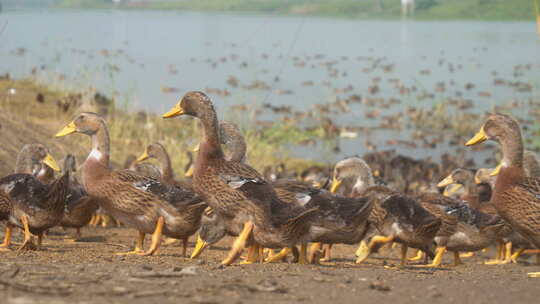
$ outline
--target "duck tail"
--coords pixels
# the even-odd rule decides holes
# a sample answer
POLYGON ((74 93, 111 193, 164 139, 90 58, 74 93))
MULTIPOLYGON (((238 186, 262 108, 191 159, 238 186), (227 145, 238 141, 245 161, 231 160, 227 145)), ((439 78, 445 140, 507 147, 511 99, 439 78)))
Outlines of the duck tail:
POLYGON ((366 200, 368 201, 363 202, 363 204, 355 213, 352 217, 352 221, 353 225, 357 226, 361 224, 366 221, 370 214, 372 210, 373 204, 371 200, 366 200))
POLYGON ((285 225, 287 226, 289 231, 293 234, 303 234, 305 228, 306 232, 309 228, 308 223, 316 216, 319 209, 318 207, 314 207, 306 210, 302 212, 296 216, 288 220, 285 225))

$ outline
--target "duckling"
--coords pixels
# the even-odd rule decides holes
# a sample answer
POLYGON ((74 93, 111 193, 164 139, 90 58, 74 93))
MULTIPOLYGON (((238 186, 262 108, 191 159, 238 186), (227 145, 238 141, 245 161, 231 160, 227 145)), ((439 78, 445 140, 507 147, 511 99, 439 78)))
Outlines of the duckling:
POLYGON ((162 235, 182 239, 195 233, 199 227, 201 215, 206 207, 205 203, 194 193, 188 190, 163 183, 158 180, 140 175, 135 172, 127 170, 121 170, 115 171, 110 168, 109 161, 110 146, 108 129, 105 120, 95 113, 85 112, 75 115, 74 120, 55 135, 60 137, 75 133, 80 133, 90 136, 92 141, 92 149, 83 165, 82 171, 84 184, 87 193, 97 201, 101 208, 126 225, 136 229, 139 233, 135 250, 123 254, 153 255, 159 248, 162 235), (152 243, 148 251, 143 251, 144 236, 148 233, 152 233, 152 243))
POLYGON ((234 217, 241 213, 246 215, 242 231, 236 240, 229 254, 222 264, 229 265, 235 261, 245 246, 247 241, 251 236, 258 245, 268 248, 290 248, 299 243, 305 242, 309 229, 310 220, 314 217, 317 208, 307 209, 300 206, 285 203, 279 199, 273 187, 253 168, 240 162, 226 160, 221 146, 218 121, 216 112, 210 99, 203 92, 188 92, 171 110, 163 115, 164 119, 184 115, 194 116, 201 121, 204 131, 195 165, 193 177, 193 186, 196 192, 217 212, 222 216, 234 217))

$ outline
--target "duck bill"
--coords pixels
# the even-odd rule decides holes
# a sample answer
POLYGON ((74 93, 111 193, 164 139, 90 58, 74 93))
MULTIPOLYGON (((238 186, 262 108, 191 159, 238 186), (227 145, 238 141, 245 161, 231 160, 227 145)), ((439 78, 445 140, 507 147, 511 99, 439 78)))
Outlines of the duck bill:
POLYGON ((194 173, 194 167, 192 164, 187 171, 186 170, 185 177, 192 177, 194 173))
POLYGON ((55 137, 61 137, 77 132, 77 129, 74 122, 72 122, 67 125, 61 130, 57 133, 56 133, 55 137))
POLYGON ((485 132, 483 126, 475 135, 475 136, 468 141, 467 142, 465 145, 468 146, 474 145, 485 141, 488 139, 487 135, 485 132))
POLYGON ((447 176, 447 177, 437 184, 437 187, 442 188, 454 183, 453 177, 451 175, 447 176))
POLYGON ((196 258, 203 252, 206 247, 208 247, 208 243, 202 240, 200 236, 200 234, 197 238, 197 240, 195 248, 190 257, 191 259, 195 259, 196 258))
POLYGON ((44 159, 43 158, 43 163, 55 171, 60 171, 60 168, 54 158, 49 154, 48 153, 44 159))
POLYGON ((460 184, 452 184, 445 188, 444 192, 443 193, 444 196, 448 197, 452 195, 458 191, 463 186, 460 184))
POLYGON ((174 106, 171 110, 166 113, 162 115, 162 118, 171 118, 185 114, 183 108, 179 105, 174 106))
POLYGON ((498 165, 490 174, 490 176, 497 176, 499 174, 503 164, 502 163, 498 165))
POLYGON ((193 149, 192 151, 196 153, 200 150, 200 144, 197 144, 193 149))
POLYGON ((342 182, 342 180, 340 180, 334 177, 332 181, 331 190, 330 188, 331 193, 336 193, 340 186, 341 186, 342 182))
POLYGON ((148 152, 149 151, 145 150, 142 155, 139 156, 136 160, 137 163, 141 162, 149 158, 148 152))
POLYGON ((475 184, 477 184, 477 185, 482 183, 482 181, 478 175, 475 175, 474 180, 475 184))

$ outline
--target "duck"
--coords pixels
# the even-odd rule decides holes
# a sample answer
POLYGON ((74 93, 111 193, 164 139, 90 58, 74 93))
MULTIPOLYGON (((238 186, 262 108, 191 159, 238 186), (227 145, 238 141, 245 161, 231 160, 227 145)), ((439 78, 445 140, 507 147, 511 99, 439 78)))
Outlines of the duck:
MULTIPOLYGON (((46 147, 41 144, 28 144, 23 146, 17 156, 17 159, 15 167, 15 173, 24 173, 33 175, 41 179, 42 182, 50 182, 51 175, 55 175, 49 171, 59 170, 56 163, 46 147)), ((0 190, 0 221, 4 221, 6 226, 4 240, 2 244, 0 244, 0 248, 7 249, 11 244, 11 239, 13 226, 10 222, 9 219, 12 209, 12 201, 8 194, 0 190)))
POLYGON ((456 168, 449 175, 438 184, 439 186, 450 187, 451 190, 446 193, 449 194, 456 193, 457 189, 464 189, 459 197, 460 199, 468 203, 473 208, 481 210, 482 205, 489 202, 491 195, 491 188, 474 182, 476 173, 474 170, 462 168, 456 168), (451 187, 451 185, 457 185, 457 187, 451 187))
MULTIPOLYGON (((180 187, 189 191, 193 191, 190 181, 186 181, 176 180, 174 172, 172 166, 170 157, 167 151, 163 145, 157 142, 151 144, 146 147, 144 152, 136 159, 134 163, 136 168, 143 168, 143 165, 151 165, 146 163, 140 163, 149 159, 156 159, 159 164, 158 171, 159 169, 158 179, 167 184, 180 187)), ((189 239, 187 236, 186 238, 182 239, 183 245, 183 252, 186 253, 189 239)), ((165 242, 165 244, 170 244, 175 243, 175 239, 170 239, 165 242)))
POLYGON ((405 266, 408 247, 422 249, 432 254, 433 240, 441 225, 441 221, 427 211, 412 198, 383 185, 377 185, 370 167, 361 158, 353 157, 341 161, 335 166, 331 191, 336 193, 342 185, 349 185, 351 196, 365 197, 373 206, 368 219, 369 223, 377 230, 371 238, 368 244, 362 243, 356 252, 358 257, 356 263, 361 264, 374 252, 378 250, 382 245, 394 242, 402 243, 400 264, 405 266))
POLYGON ((23 146, 17 156, 14 173, 23 173, 30 174, 34 176, 43 183, 48 184, 54 180, 54 173, 61 170, 47 148, 42 144, 34 143, 32 144, 27 144, 23 146))
MULTIPOLYGON (((493 190, 491 201, 500 216, 511 225, 511 227, 532 243, 536 248, 540 248, 540 179, 536 177, 527 177, 524 169, 523 158, 523 140, 518 122, 511 116, 504 114, 497 113, 488 116, 481 128, 465 145, 470 146, 489 140, 495 141, 500 145, 503 155, 501 163, 492 174, 497 176, 493 190)), ((540 277, 540 271, 527 274, 531 277, 540 277)))
POLYGON ((385 186, 371 186, 366 189, 362 195, 372 201, 374 206, 369 218, 369 220, 376 228, 378 232, 375 236, 373 236, 366 247, 357 249, 357 264, 363 263, 370 255, 383 245, 392 242, 401 243, 401 252, 400 265, 403 266, 407 264, 407 251, 409 247, 419 249, 427 253, 431 258, 435 257, 432 250, 434 239, 441 226, 441 220, 429 212, 419 204, 416 200, 409 196, 403 194, 385 186))
POLYGON ((141 175, 129 170, 113 170, 110 166, 110 145, 109 134, 106 122, 100 115, 90 112, 83 112, 76 115, 70 123, 57 133, 55 137, 62 137, 72 134, 78 133, 90 136, 92 143, 92 148, 86 160, 82 166, 83 185, 88 195, 96 199, 100 207, 106 212, 126 225, 139 231, 135 249, 128 252, 120 252, 119 255, 139 255, 146 256, 155 254, 160 247, 162 235, 179 239, 185 238, 195 233, 199 229, 201 214, 207 206, 196 193, 179 187, 163 183, 159 180, 141 175), (143 247, 146 234, 152 234, 152 242, 149 248, 145 251, 143 247))
MULTIPOLYGON (((33 175, 25 173, 15 173, 0 179, 0 191, 9 197, 10 204, 9 225, 21 228, 24 232, 24 241, 18 250, 40 250, 42 245, 42 238, 45 231, 59 224, 62 218, 67 196, 69 185, 69 172, 66 172, 59 178, 48 184, 41 183, 38 178, 33 175), (34 234, 38 236, 37 246, 33 241, 34 234)), ((45 158, 51 166, 58 167, 53 157, 47 154, 45 158)), ((6 238, 11 237, 11 231, 6 232, 6 238)), ((9 244, 9 239, 3 242, 9 244)))
POLYGON ((81 228, 87 225, 98 208, 98 204, 96 200, 87 194, 83 186, 75 176, 77 170, 76 159, 72 154, 67 154, 64 160, 63 172, 70 171, 70 176, 69 191, 67 197, 67 201, 65 206, 64 215, 59 225, 64 228, 76 228, 76 233, 73 241, 81 240, 81 228))
POLYGON ((135 163, 139 164, 144 161, 150 159, 156 159, 159 164, 159 178, 164 182, 169 184, 173 184, 185 188, 191 188, 190 182, 184 181, 180 181, 175 179, 175 175, 171 164, 171 160, 169 155, 167 151, 163 145, 157 142, 151 144, 147 146, 144 152, 136 159, 135 163))
POLYGON ((173 108, 161 116, 166 119, 184 115, 195 117, 201 121, 203 128, 203 133, 193 172, 193 188, 211 208, 221 216, 232 217, 241 215, 245 216, 242 230, 222 264, 231 265, 239 256, 246 245, 247 240, 252 238, 257 245, 266 248, 291 248, 306 241, 311 219, 316 215, 317 208, 308 209, 301 206, 285 203, 279 199, 273 186, 263 178, 261 174, 251 167, 241 162, 226 160, 221 146, 218 117, 213 104, 209 97, 204 93, 199 91, 192 91, 185 94, 173 108))
MULTIPOLYGON (((306 206, 319 208, 319 214, 312 220, 309 236, 309 240, 316 243, 312 248, 310 258, 305 257, 306 248, 301 246, 299 263, 315 262, 314 255, 316 250, 320 250, 321 242, 332 244, 339 243, 352 244, 357 243, 364 238, 368 225, 367 220, 371 207, 367 200, 360 198, 348 198, 336 196, 325 190, 314 187, 311 183, 288 179, 280 179, 271 182, 280 200, 290 204, 300 204, 306 206)), ((245 162, 247 146, 241 131, 235 123, 223 120, 220 124, 220 140, 228 152, 225 158, 231 161, 245 162)), ((240 229, 226 229, 232 222, 219 221, 214 213, 212 219, 203 219, 203 224, 201 230, 197 248, 204 248, 216 242, 225 235, 224 229, 236 231, 240 229)), ((327 247, 325 257, 319 261, 330 261, 330 246, 327 247)), ((276 259, 272 257, 269 261, 276 259)))

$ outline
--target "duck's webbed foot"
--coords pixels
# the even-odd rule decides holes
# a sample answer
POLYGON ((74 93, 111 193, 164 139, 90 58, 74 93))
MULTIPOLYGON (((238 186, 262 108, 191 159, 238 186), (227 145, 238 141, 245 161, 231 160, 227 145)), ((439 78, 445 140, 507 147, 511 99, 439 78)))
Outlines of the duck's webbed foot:
POLYGON ((144 253, 144 245, 145 233, 140 231, 139 232, 138 237, 135 248, 132 251, 115 253, 115 255, 123 256, 128 255, 139 255, 143 253, 144 253))
POLYGON ((9 247, 11 244, 12 232, 13 228, 10 223, 6 224, 5 235, 4 240, 2 244, 0 244, 0 251, 8 251, 10 250, 9 247))
POLYGON ((22 224, 24 231, 24 239, 23 243, 18 249, 18 251, 37 250, 38 248, 33 242, 33 237, 30 231, 29 226, 29 221, 27 216, 23 215, 22 217, 21 215, 20 221, 22 224))
POLYGON ((369 256, 373 251, 374 251, 380 246, 394 241, 394 236, 374 236, 369 243, 369 244, 366 249, 359 252, 360 250, 356 252, 358 257, 356 261, 357 264, 363 263, 369 256))
POLYGON ((249 221, 245 223, 242 231, 235 241, 226 259, 220 263, 227 266, 232 264, 240 255, 245 246, 247 240, 251 234, 254 227, 253 222, 249 221))
POLYGON ((415 265, 415 267, 429 268, 433 268, 438 267, 441 265, 443 256, 446 251, 446 247, 439 247, 436 249, 436 253, 432 263, 424 265, 415 265))
POLYGON ((293 248, 283 248, 279 253, 272 256, 266 259, 265 263, 269 263, 280 262, 284 260, 293 250, 291 249, 293 248))

